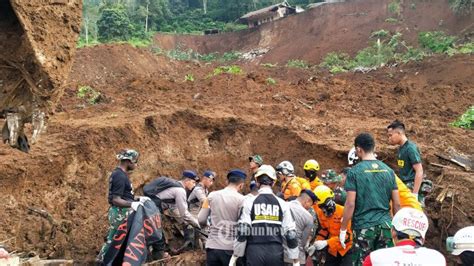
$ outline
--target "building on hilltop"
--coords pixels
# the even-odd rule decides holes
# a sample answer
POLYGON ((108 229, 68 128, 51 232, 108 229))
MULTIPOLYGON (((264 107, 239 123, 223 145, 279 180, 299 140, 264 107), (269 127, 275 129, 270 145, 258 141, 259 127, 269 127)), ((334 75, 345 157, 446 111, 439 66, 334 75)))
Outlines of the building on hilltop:
POLYGON ((264 23, 280 19, 292 14, 299 13, 305 10, 299 7, 293 7, 289 5, 287 1, 283 1, 282 3, 277 4, 263 8, 262 9, 250 12, 239 18, 239 23, 247 24, 249 28, 252 28, 260 25, 264 23))

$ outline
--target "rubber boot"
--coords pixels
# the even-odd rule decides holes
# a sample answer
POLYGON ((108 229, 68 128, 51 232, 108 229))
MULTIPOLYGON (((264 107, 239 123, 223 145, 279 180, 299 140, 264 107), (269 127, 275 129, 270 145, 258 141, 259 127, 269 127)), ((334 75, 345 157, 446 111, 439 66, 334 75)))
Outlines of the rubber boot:
POLYGON ((20 121, 21 119, 20 114, 16 113, 8 113, 6 117, 6 119, 8 131, 9 142, 10 146, 15 147, 17 146, 17 142, 19 137, 20 127, 20 121))
POLYGON ((44 121, 45 115, 45 113, 41 111, 37 110, 36 109, 33 113, 32 117, 33 135, 32 133, 31 143, 34 144, 35 144, 38 139, 40 134, 44 131, 45 125, 44 121))

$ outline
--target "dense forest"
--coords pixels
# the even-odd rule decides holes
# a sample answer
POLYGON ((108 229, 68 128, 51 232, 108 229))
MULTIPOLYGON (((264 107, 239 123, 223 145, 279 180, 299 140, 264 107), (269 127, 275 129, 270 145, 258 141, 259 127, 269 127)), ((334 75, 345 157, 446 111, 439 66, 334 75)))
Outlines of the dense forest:
MULTIPOLYGON (((248 12, 282 2, 282 0, 84 0, 83 13, 83 22, 81 34, 81 42, 95 42, 128 40, 132 38, 145 38, 154 32, 191 33, 201 33, 206 29, 218 29, 222 31, 232 31, 245 28, 247 26, 236 23, 236 19, 248 12)), ((309 4, 323 1, 321 0, 288 0, 289 5, 296 5, 304 7, 309 4)))

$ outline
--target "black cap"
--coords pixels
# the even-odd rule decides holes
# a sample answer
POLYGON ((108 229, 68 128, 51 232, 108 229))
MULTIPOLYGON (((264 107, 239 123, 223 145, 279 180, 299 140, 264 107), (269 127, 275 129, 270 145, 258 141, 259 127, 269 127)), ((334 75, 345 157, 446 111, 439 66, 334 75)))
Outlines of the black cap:
POLYGON ((301 192, 301 193, 305 193, 306 194, 312 199, 313 203, 317 202, 318 198, 317 197, 311 190, 307 189, 303 189, 301 192))

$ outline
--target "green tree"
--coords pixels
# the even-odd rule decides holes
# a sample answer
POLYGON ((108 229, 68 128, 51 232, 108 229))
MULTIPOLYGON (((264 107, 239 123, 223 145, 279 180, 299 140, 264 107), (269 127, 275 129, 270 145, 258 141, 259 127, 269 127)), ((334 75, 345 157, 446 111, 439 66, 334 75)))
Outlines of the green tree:
POLYGON ((126 10, 120 5, 116 5, 118 6, 107 7, 102 10, 100 18, 97 22, 98 32, 98 38, 101 42, 114 41, 123 41, 127 40, 131 37, 132 33, 133 27, 128 16, 126 10))
POLYGON ((473 0, 450 0, 450 4, 451 8, 456 14, 465 15, 470 14, 474 8, 474 4, 473 0))

